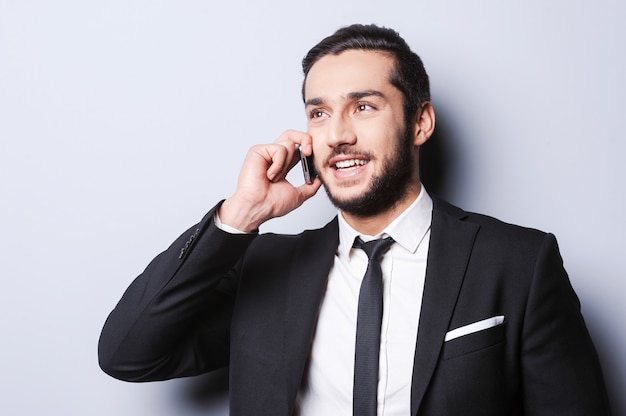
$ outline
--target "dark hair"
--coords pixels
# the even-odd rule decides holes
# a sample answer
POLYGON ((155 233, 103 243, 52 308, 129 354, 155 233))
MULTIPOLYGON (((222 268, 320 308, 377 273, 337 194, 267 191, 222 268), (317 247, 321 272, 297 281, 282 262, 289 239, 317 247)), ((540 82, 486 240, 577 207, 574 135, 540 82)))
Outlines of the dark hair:
POLYGON ((429 79, 420 57, 412 51, 404 39, 395 31, 391 29, 374 25, 355 24, 339 29, 333 34, 325 38, 312 48, 303 59, 302 68, 305 76, 302 87, 302 93, 303 99, 306 80, 311 67, 321 58, 330 54, 337 55, 348 50, 360 50, 379 51, 389 54, 395 61, 395 67, 390 76, 390 83, 400 90, 404 97, 403 108, 404 106, 405 123, 409 123, 410 119, 415 115, 419 107, 423 102, 430 101, 429 79))

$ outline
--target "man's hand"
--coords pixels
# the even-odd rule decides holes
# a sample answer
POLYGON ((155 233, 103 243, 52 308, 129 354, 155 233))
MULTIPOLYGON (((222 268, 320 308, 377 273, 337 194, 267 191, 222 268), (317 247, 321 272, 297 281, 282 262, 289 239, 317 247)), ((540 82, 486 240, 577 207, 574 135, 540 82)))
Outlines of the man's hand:
POLYGON ((298 145, 306 156, 312 155, 311 137, 307 133, 291 130, 287 130, 273 144, 261 145, 256 145, 249 150, 240 173, 236 190, 234 194, 224 202, 220 208, 219 216, 222 223, 246 232, 250 232, 257 229, 264 222, 272 218, 282 216, 297 208, 316 193, 322 184, 318 177, 310 184, 305 183, 300 186, 296 187, 286 180, 286 174, 299 162, 298 145))

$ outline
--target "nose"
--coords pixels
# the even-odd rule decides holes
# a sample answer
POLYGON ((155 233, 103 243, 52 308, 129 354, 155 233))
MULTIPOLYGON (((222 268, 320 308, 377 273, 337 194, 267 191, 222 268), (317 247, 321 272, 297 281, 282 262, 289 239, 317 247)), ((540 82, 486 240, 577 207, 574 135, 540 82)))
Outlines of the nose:
POLYGON ((327 143, 329 147, 338 147, 342 145, 351 145, 356 143, 356 135, 354 129, 350 120, 342 116, 335 116, 330 119, 327 125, 328 128, 327 133, 327 143))

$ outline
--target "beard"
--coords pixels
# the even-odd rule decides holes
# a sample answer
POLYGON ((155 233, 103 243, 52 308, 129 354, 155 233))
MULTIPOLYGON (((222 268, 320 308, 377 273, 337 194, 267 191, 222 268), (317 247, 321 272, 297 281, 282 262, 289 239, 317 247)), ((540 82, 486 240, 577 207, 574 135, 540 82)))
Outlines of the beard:
MULTIPOLYGON (((413 132, 411 127, 405 127, 404 131, 398 135, 392 154, 383 161, 382 171, 372 178, 369 188, 362 194, 350 199, 341 199, 330 190, 325 181, 321 178, 328 197, 333 205, 339 209, 351 215, 364 218, 371 217, 389 210, 406 197, 413 177, 416 166, 413 154, 413 132)), ((350 146, 336 148, 333 155, 345 154, 350 153, 350 146)))

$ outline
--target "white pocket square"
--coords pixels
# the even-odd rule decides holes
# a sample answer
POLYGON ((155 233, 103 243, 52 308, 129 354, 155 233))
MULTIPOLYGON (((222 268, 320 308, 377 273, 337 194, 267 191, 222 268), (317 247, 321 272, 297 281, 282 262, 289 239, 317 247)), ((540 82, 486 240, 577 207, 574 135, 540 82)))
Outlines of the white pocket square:
POLYGON ((444 340, 446 342, 465 335, 488 329, 495 326, 500 325, 504 322, 504 316, 497 316, 490 318, 457 328, 447 333, 444 340))

